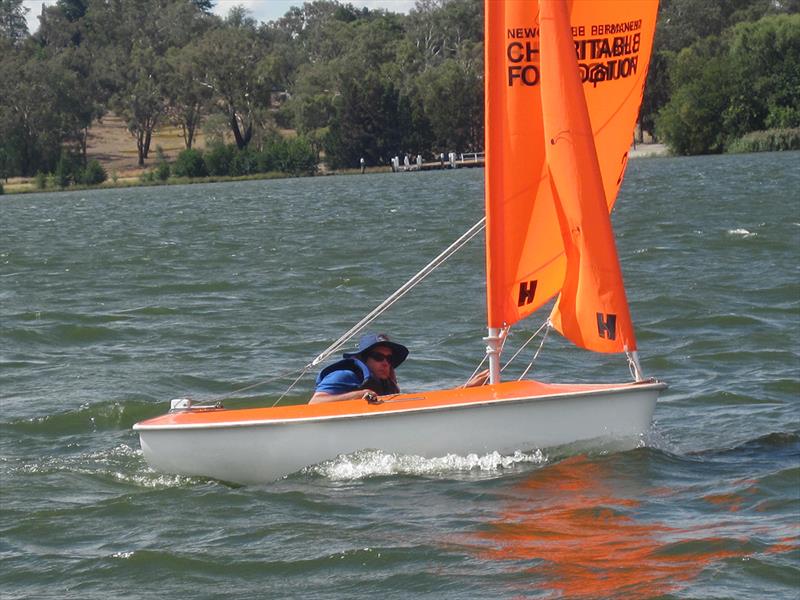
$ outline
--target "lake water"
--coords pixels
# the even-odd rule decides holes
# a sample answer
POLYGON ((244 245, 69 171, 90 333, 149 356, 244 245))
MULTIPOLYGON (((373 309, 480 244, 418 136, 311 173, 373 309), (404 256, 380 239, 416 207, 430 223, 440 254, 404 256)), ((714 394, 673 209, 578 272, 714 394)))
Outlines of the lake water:
MULTIPOLYGON (((242 392, 244 387, 300 368, 482 216, 482 169, 12 196, 0 198, 0 403, 0 595, 4 598, 300 597, 305 598, 798 598, 800 582, 800 153, 632 160, 613 219, 645 373, 670 383, 640 448, 625 452, 524 449, 515 456, 450 456, 433 460, 368 452, 337 458, 269 485, 244 487, 153 472, 142 458, 132 423, 165 412, 167 399, 187 395, 204 399, 233 393, 226 405, 273 403, 291 382, 285 379, 242 392)), ((483 239, 476 239, 374 325, 413 349, 399 373, 403 389, 429 389, 462 382, 482 358, 484 327, 483 239)), ((628 369, 622 357, 589 355, 552 334, 532 374, 545 381, 626 380, 628 369)), ((542 313, 517 327, 512 340, 522 343, 546 316, 542 313)), ((283 401, 303 402, 314 385, 310 374, 283 401)))

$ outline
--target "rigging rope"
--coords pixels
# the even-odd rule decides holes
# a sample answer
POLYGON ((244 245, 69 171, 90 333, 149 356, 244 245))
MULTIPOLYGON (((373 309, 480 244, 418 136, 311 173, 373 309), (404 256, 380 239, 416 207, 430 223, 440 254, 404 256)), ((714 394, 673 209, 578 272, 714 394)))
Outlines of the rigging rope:
POLYGON ((299 373, 297 377, 272 406, 277 405, 309 370, 343 347, 351 338, 360 332, 437 268, 485 228, 485 216, 475 224, 385 300, 303 368, 290 371, 238 389, 228 393, 196 402, 198 406, 222 401, 240 393, 299 373))
POLYGON ((501 369, 501 372, 512 363, 512 362, 527 346, 544 328, 548 327, 549 321, 545 321, 539 329, 530 336, 526 342, 524 342, 514 355, 509 359, 501 369))
POLYGON ((552 328, 552 324, 549 319, 543 324, 537 332, 542 330, 542 328, 546 328, 545 329, 540 345, 529 364, 520 376, 518 380, 522 380, 523 377, 525 377, 535 362, 544 345, 546 339, 549 333, 552 328))
POLYGON ((230 392, 211 397, 195 402, 194 405, 201 406, 225 400, 241 393, 290 376, 299 373, 298 380, 307 371, 307 367, 300 369, 295 369, 266 379, 234 390, 230 392))
POLYGON ((450 257, 485 228, 485 217, 480 220, 416 274, 391 295, 321 353, 310 363, 304 368, 308 369, 315 366, 340 349, 354 336, 360 332, 373 321, 450 257))

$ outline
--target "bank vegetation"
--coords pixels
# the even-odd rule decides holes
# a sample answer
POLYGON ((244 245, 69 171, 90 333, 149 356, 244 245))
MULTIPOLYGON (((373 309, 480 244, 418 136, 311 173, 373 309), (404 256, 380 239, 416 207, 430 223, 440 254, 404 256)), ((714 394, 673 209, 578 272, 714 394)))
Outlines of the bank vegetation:
MULTIPOLYGON (((22 0, 0 0, 0 178, 31 177, 45 188, 95 184, 113 177, 103 159, 90 153, 90 130, 111 118, 122 118, 144 178, 162 182, 178 177, 255 177, 269 173, 308 174, 323 164, 328 169, 356 168, 363 157, 367 166, 387 165, 393 156, 420 154, 427 159, 447 153, 483 150, 483 3, 476 0, 419 0, 408 15, 358 7, 332 0, 316 0, 291 9, 277 21, 258 24, 243 7, 233 7, 224 19, 212 14, 213 0, 59 0, 43 10, 37 32, 28 33, 22 0), (157 153, 153 139, 165 127, 179 132, 183 152, 168 159, 157 153)), ((641 133, 665 142, 675 154, 796 148, 800 114, 800 0, 661 0, 655 46, 640 121, 641 133)))

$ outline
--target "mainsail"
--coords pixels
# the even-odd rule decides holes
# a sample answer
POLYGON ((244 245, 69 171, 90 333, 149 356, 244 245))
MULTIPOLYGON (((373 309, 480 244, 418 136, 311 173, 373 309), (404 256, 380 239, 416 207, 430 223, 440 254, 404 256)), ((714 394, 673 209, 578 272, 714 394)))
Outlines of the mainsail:
POLYGON ((487 283, 488 327, 507 327, 530 314, 561 292, 550 319, 559 331, 577 345, 594 351, 615 352, 635 349, 635 341, 608 214, 613 207, 622 180, 645 82, 658 8, 656 0, 613 0, 589 2, 558 0, 499 2, 488 0, 485 4, 487 283))

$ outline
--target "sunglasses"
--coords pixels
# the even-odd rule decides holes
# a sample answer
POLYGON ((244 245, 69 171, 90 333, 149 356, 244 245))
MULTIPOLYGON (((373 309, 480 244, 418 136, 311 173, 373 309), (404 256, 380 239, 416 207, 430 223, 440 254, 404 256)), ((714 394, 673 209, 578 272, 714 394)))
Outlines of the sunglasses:
POLYGON ((386 354, 375 351, 368 353, 368 357, 377 362, 385 361, 391 363, 393 356, 392 354, 386 354))

